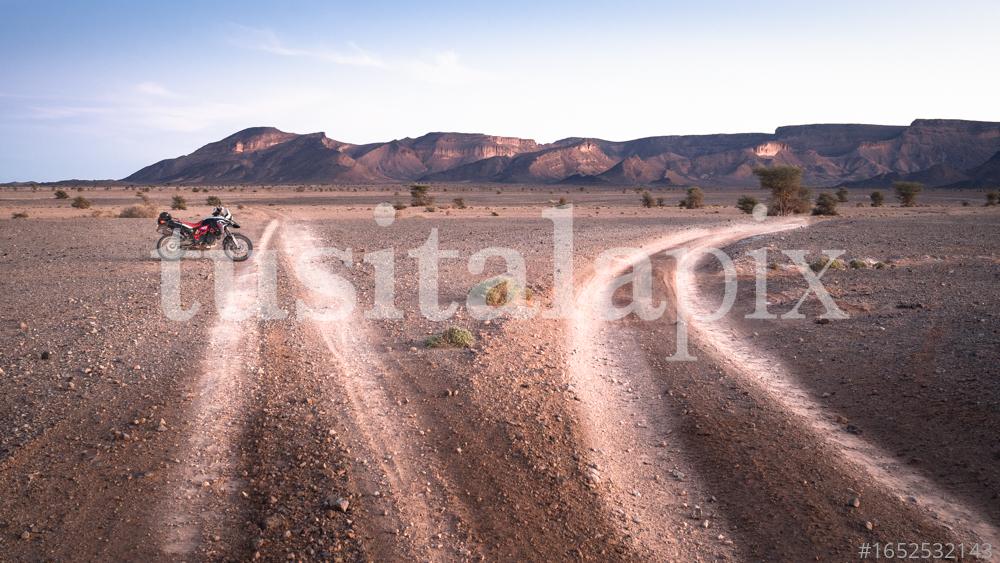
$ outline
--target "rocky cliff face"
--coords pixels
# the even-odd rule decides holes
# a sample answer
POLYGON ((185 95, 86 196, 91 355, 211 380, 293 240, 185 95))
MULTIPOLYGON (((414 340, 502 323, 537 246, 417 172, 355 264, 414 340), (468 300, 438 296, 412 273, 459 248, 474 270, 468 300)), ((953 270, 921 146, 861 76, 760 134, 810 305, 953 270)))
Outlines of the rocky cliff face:
POLYGON ((806 183, 816 186, 849 185, 880 185, 898 178, 920 178, 930 185, 991 181, 993 168, 987 166, 982 173, 971 173, 1000 151, 1000 123, 947 120, 916 120, 909 126, 830 124, 779 127, 773 135, 763 133, 650 137, 621 143, 589 138, 568 138, 544 145, 522 138, 458 133, 434 133, 382 143, 355 145, 330 139, 323 133, 297 135, 265 127, 247 129, 181 157, 162 161, 130 175, 125 181, 145 183, 363 183, 429 181, 503 182, 607 184, 659 184, 719 186, 756 186, 752 171, 757 166, 793 165, 803 168, 806 183))

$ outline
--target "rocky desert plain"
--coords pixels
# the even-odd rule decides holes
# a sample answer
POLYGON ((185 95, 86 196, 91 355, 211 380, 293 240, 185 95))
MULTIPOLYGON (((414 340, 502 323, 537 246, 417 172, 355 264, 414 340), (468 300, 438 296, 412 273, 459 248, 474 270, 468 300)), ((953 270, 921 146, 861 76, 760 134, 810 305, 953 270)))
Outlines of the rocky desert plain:
POLYGON ((61 185, 70 198, 55 199, 55 186, 7 186, 0 197, 0 561, 390 561, 852 561, 863 542, 930 542, 971 545, 1000 544, 1000 208, 984 206, 984 189, 925 189, 915 207, 869 206, 868 189, 850 189, 836 217, 753 217, 734 207, 741 194, 767 200, 760 188, 706 188, 704 208, 679 209, 684 189, 663 184, 648 189, 664 206, 641 207, 639 188, 601 185, 429 182, 435 208, 378 205, 411 203, 408 184, 272 185, 222 183, 199 186, 61 185), (211 259, 185 259, 168 265, 155 256, 155 218, 117 218, 141 196, 159 212, 181 195, 189 209, 171 211, 179 219, 197 219, 209 213, 208 195, 220 198, 255 243, 255 255, 222 281, 211 259), (497 257, 472 268, 471 257, 487 247, 513 248, 525 263, 527 316, 502 307, 494 319, 477 319, 465 304, 471 289, 507 269, 497 257), (442 251, 436 292, 441 305, 459 304, 450 318, 432 319, 420 307, 421 267, 411 253, 434 234, 442 251), (595 311, 600 298, 626 307, 640 264, 651 270, 652 297, 662 314, 603 320, 595 311), (819 279, 846 318, 831 318, 801 270, 781 251, 796 249, 813 262, 828 248, 845 252, 819 279), (271 308, 288 314, 232 319, 220 314, 220 300, 259 304, 259 279, 269 260, 277 274, 271 308), (721 248, 732 260, 738 289, 728 315, 683 320, 723 303, 725 270, 709 254, 686 264, 671 251, 721 248), (375 266, 392 259, 395 319, 370 314, 378 292, 375 266), (192 317, 173 321, 164 314, 163 270, 179 267, 181 304, 192 317), (358 305, 335 319, 298 315, 301 304, 318 307, 343 298, 347 281, 358 305), (551 213, 571 214, 571 263, 556 263, 560 237, 551 213), (673 361, 681 325, 692 361, 673 361), (430 345, 449 329, 466 339, 448 347, 430 345), (747 319, 762 298, 773 318, 747 319), (352 265, 318 249, 351 249, 352 265), (559 301, 558 279, 573 280, 568 300, 559 301), (598 258, 612 248, 632 249, 615 261, 598 258), (87 210, 70 207, 77 195, 91 201, 87 210), (781 318, 802 299, 799 318, 781 318))

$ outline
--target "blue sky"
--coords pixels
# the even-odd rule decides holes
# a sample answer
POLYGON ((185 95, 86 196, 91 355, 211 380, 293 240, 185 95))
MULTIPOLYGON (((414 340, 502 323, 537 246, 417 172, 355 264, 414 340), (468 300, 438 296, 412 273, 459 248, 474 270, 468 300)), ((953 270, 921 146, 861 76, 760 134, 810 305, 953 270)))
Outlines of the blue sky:
POLYGON ((663 134, 769 131, 780 125, 825 122, 909 123, 913 118, 942 117, 999 121, 1000 4, 994 1, 938 3, 920 1, 838 2, 815 7, 803 2, 435 2, 152 2, 120 1, 72 2, 0 0, 0 181, 122 177, 147 164, 186 153, 248 126, 270 125, 298 133, 321 131, 341 141, 363 143, 443 131, 481 132, 528 137, 545 142, 569 136, 591 136, 617 140, 663 134))

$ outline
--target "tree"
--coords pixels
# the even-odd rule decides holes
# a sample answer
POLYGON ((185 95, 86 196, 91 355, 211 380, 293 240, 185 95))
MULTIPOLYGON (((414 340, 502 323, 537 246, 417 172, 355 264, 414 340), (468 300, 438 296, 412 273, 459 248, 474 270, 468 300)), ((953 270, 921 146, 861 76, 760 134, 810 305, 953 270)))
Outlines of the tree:
POLYGON ((821 215, 830 216, 838 214, 836 209, 838 201, 839 200, 832 195, 827 193, 820 193, 816 200, 816 204, 812 211, 812 215, 821 215))
POLYGON ((648 190, 641 191, 641 203, 642 207, 646 208, 650 208, 654 207, 655 203, 655 199, 648 190))
POLYGON ((916 182, 894 182, 893 187, 895 191, 896 197, 900 202, 902 207, 915 207, 917 195, 923 190, 923 184, 916 182))
POLYGON ((1000 201, 1000 194, 996 191, 991 191, 986 193, 986 206, 997 206, 1000 201))
POLYGON ((179 195, 174 195, 172 198, 172 203, 171 208, 175 210, 187 210, 186 202, 185 198, 179 195))
POLYGON ((841 203, 847 202, 849 193, 847 189, 843 188, 839 188, 835 193, 837 201, 841 203))
POLYGON ((417 207, 427 207, 433 204, 434 199, 429 193, 430 185, 414 184, 410 186, 410 191, 412 203, 412 206, 417 207))
POLYGON ((794 213, 805 213, 809 208, 809 191, 801 186, 802 171, 798 168, 789 166, 781 166, 770 168, 757 168, 752 172, 758 177, 762 189, 771 190, 771 200, 768 213, 779 215, 786 215, 794 213))
POLYGON ((679 204, 680 207, 688 209, 697 209, 703 207, 703 191, 698 187, 687 188, 686 196, 679 204))
POLYGON ((751 214, 758 203, 759 203, 757 199, 750 196, 744 195, 739 198, 737 202, 736 207, 745 213, 751 214))
POLYGON ((881 191, 875 191, 870 194, 871 204, 872 207, 881 207, 884 202, 884 197, 881 191))

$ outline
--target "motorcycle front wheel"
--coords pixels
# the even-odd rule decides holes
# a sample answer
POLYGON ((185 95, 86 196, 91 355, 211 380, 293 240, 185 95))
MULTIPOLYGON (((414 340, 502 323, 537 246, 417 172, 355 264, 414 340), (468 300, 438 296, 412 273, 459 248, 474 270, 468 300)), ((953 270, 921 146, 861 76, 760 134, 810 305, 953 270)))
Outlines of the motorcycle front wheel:
POLYGON ((253 246, 249 238, 241 234, 232 234, 223 242, 223 249, 227 257, 236 262, 241 262, 247 260, 251 255, 253 246))
POLYGON ((181 237, 173 234, 162 236, 159 240, 156 247, 157 252, 162 259, 170 261, 175 261, 181 259, 185 253, 181 243, 181 237))

